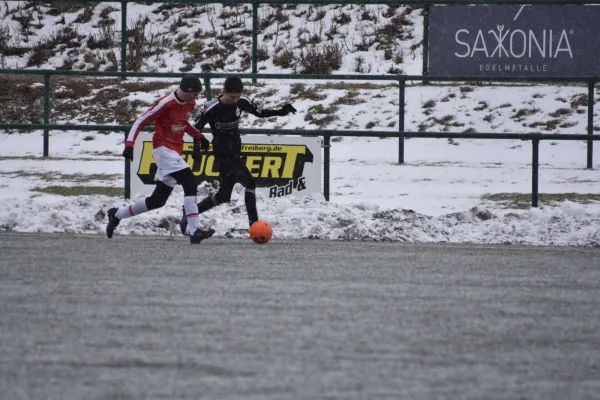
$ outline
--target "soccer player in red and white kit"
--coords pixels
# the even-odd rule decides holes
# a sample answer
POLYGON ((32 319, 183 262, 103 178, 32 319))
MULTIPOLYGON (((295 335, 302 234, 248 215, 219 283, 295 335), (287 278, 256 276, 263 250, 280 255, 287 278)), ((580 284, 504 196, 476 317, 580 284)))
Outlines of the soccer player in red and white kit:
POLYGON ((193 152, 196 156, 201 151, 208 151, 210 143, 199 130, 193 127, 188 120, 196 104, 196 99, 202 90, 202 86, 198 77, 193 75, 185 75, 182 79, 178 89, 161 97, 153 106, 137 118, 130 130, 126 140, 123 155, 127 160, 132 161, 134 144, 139 133, 144 126, 152 122, 156 125, 153 137, 153 150, 152 154, 157 166, 157 170, 155 175, 156 187, 150 196, 129 205, 113 208, 108 211, 108 223, 106 230, 107 238, 112 238, 114 230, 119 224, 121 220, 164 206, 172 192, 175 185, 180 184, 184 191, 184 207, 189 225, 190 237, 190 243, 196 244, 213 235, 215 231, 211 229, 206 231, 198 228, 197 184, 194 175, 186 162, 182 158, 184 139, 184 132, 194 138, 193 152))

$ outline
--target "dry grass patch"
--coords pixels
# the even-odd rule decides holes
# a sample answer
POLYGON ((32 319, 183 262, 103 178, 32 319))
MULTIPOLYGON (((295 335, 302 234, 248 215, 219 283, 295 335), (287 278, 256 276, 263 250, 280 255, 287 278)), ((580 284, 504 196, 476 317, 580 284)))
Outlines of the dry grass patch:
MULTIPOLYGON (((121 124, 131 123, 149 104, 143 101, 125 99, 132 92, 152 92, 176 87, 176 82, 158 81, 125 81, 116 78, 70 77, 57 76, 51 78, 51 94, 50 123, 56 123, 57 118, 64 120, 84 121, 91 124, 102 124, 116 121, 121 124)), ((32 76, 0 76, 0 123, 43 123, 43 102, 44 90, 42 77, 32 76), (31 110, 23 113, 24 109, 31 110)))
MULTIPOLYGON (((527 209, 531 207, 532 198, 532 194, 514 193, 495 193, 482 196, 482 200, 494 202, 500 206, 505 208, 522 209, 527 209)), ((589 204, 600 201, 600 194, 593 194, 589 193, 585 194, 575 193, 564 193, 554 194, 540 193, 538 199, 540 204, 553 205, 566 200, 582 204, 589 204)))
POLYGON ((354 90, 350 90, 343 96, 333 101, 332 105, 354 105, 364 103, 367 101, 359 99, 357 98, 360 93, 354 90))
POLYGON ((385 89, 393 86, 397 87, 396 83, 391 84, 389 83, 382 84, 370 83, 359 83, 345 82, 340 82, 331 83, 323 84, 318 84, 314 86, 320 90, 325 89, 348 90, 368 90, 385 89))
POLYGON ((314 101, 319 101, 324 100, 327 96, 323 94, 319 93, 315 87, 311 87, 307 88, 305 84, 300 83, 296 83, 291 86, 290 94, 292 95, 292 100, 302 99, 306 99, 314 101))
POLYGON ((110 197, 116 197, 123 196, 124 192, 124 188, 119 188, 104 186, 78 186, 74 187, 56 186, 48 186, 46 187, 34 187, 32 191, 49 194, 64 196, 98 195, 102 195, 110 197))
POLYGON ((85 183, 93 181, 113 181, 121 178, 123 176, 119 174, 103 174, 99 173, 95 174, 65 174, 57 172, 38 172, 26 171, 20 170, 22 171, 8 172, 0 172, 0 175, 12 178, 18 178, 30 180, 31 179, 37 179, 49 182, 53 182, 57 181, 75 183, 85 183))
POLYGON ((0 75, 0 123, 43 123, 43 92, 44 94, 43 79, 41 76, 28 76, 0 75), (28 113, 23 111, 28 109, 28 113))

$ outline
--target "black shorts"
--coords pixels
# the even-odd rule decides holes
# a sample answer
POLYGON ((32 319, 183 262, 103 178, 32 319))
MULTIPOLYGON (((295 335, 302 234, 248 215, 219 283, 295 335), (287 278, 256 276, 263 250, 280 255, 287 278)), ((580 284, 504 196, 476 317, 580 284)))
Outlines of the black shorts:
POLYGON ((238 183, 242 184, 246 189, 255 189, 256 186, 255 179, 250 172, 240 157, 220 157, 216 156, 215 160, 218 165, 220 184, 220 188, 231 192, 235 184, 238 183))

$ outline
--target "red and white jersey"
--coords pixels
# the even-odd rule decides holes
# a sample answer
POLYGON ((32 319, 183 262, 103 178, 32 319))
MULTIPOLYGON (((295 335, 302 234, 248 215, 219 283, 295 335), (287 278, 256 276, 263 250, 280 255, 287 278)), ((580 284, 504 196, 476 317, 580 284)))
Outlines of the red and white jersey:
POLYGON ((173 150, 180 154, 183 154, 184 132, 196 139, 199 139, 203 137, 202 133, 191 125, 188 120, 196 104, 195 100, 185 103, 180 100, 175 94, 174 91, 162 97, 149 109, 140 116, 134 123, 129 132, 125 143, 126 147, 133 147, 136 139, 141 129, 149 123, 155 122, 155 131, 153 137, 153 149, 163 146, 173 150))

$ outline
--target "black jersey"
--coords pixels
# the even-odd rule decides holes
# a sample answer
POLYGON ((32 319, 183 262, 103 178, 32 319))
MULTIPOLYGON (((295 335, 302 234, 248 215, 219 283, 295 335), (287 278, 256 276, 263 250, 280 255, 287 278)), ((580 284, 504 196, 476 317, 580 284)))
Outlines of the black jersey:
POLYGON ((220 157, 235 157, 240 155, 241 151, 241 140, 238 127, 241 116, 243 112, 247 112, 261 118, 281 115, 281 110, 269 110, 263 109, 257 106, 246 96, 241 96, 236 104, 226 104, 222 103, 220 97, 216 98, 205 103, 201 113, 197 118, 195 122, 195 128, 201 131, 208 122, 213 135, 213 140, 212 142, 215 156, 220 157))

